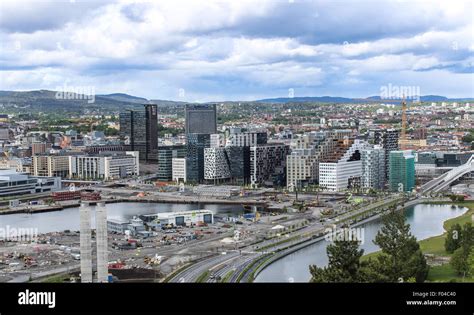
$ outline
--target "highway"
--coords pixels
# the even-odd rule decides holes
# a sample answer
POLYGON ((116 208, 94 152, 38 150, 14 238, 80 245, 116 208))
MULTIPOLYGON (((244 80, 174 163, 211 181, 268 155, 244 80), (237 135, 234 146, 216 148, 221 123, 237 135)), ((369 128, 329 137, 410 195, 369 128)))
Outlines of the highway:
MULTIPOLYGON (((169 282, 195 282, 204 273, 208 272, 208 276, 212 274, 222 279, 232 270, 232 274, 228 280, 230 282, 249 282, 251 274, 259 264, 258 260, 269 253, 273 255, 277 251, 288 248, 289 246, 299 244, 298 247, 302 247, 307 246, 307 241, 312 240, 314 235, 322 235, 326 228, 341 225, 340 222, 346 219, 393 202, 402 200, 401 196, 396 196, 389 199, 376 202, 368 207, 362 208, 355 211, 350 211, 340 215, 336 219, 325 223, 315 222, 311 224, 280 237, 264 240, 256 244, 249 245, 236 250, 227 251, 225 255, 219 255, 208 258, 193 264, 173 277, 169 282), (291 241, 283 242, 286 237, 291 238, 291 241), (265 251, 258 251, 264 247, 265 251)), ((207 282, 219 282, 219 280, 211 279, 202 279, 207 282)))

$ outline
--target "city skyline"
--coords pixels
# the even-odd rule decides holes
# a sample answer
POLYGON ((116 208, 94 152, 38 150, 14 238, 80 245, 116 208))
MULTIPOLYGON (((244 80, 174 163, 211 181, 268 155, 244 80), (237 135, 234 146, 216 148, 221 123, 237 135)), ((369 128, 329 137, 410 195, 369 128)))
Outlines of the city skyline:
POLYGON ((93 87, 96 94, 125 93, 152 99, 167 99, 187 102, 246 101, 274 97, 324 96, 363 97, 380 94, 383 88, 388 86, 417 87, 421 95, 435 94, 450 97, 473 97, 473 47, 472 2, 458 1, 456 7, 438 0, 427 7, 426 1, 358 1, 355 7, 347 7, 345 3, 336 1, 271 1, 265 2, 183 1, 178 5, 170 3, 99 1, 101 2, 77 1, 8 1, 2 2, 0 34, 4 47, 0 52, 1 90, 57 90, 66 86, 93 87))

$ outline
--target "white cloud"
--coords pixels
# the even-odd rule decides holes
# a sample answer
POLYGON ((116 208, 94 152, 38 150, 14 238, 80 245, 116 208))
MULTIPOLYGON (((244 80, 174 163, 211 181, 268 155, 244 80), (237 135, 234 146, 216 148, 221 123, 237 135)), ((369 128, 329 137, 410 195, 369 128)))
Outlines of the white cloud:
MULTIPOLYGON (((184 0, 155 2, 151 1, 85 2, 77 0, 76 3, 51 1, 33 2, 1 1, 0 40, 4 46, 0 53, 1 76, 0 90, 52 88, 58 82, 68 80, 96 86, 98 92, 125 92, 151 98, 177 98, 177 89, 185 88, 189 97, 204 100, 232 98, 246 99, 255 95, 273 96, 291 87, 307 93, 340 95, 347 92, 362 97, 369 90, 376 90, 389 76, 408 81, 428 75, 436 76, 437 82, 457 82, 456 89, 462 96, 472 96, 472 54, 473 22, 470 14, 473 4, 468 1, 446 2, 406 1, 359 1, 357 5, 345 6, 340 1, 296 1, 290 4, 283 1, 202 1, 184 0)), ((426 80, 425 90, 427 94, 449 93, 433 80, 426 80)))

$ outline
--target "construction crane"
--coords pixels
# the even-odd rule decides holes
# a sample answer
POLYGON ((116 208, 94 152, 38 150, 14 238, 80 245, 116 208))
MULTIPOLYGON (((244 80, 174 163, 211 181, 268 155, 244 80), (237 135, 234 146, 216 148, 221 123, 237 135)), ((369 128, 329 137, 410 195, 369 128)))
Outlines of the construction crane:
POLYGON ((401 150, 405 150, 406 149, 407 139, 406 133, 407 123, 407 113, 406 115, 407 108, 407 104, 405 100, 405 96, 403 94, 402 105, 402 112, 401 131, 401 138, 400 136, 401 141, 400 146, 401 150))

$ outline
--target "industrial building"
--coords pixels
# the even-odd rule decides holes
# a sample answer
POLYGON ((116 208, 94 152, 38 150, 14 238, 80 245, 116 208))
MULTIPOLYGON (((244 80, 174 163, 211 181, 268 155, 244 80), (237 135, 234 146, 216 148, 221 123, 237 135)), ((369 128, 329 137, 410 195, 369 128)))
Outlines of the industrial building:
POLYGON ((120 234, 124 234, 127 229, 128 231, 128 226, 130 222, 127 220, 125 220, 112 218, 107 220, 107 228, 109 232, 119 233, 120 234))
POLYGON ((162 226, 170 225, 173 226, 183 226, 198 225, 202 223, 210 224, 214 224, 214 219, 213 212, 209 210, 193 210, 191 211, 169 212, 155 214, 151 214, 142 216, 147 222, 154 222, 159 224, 162 226))

